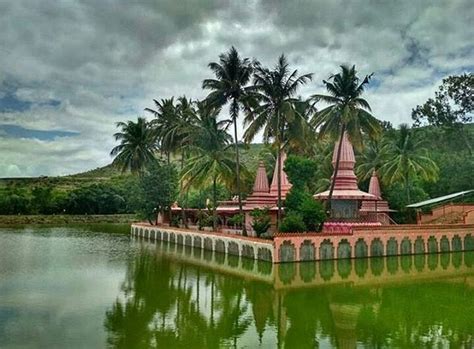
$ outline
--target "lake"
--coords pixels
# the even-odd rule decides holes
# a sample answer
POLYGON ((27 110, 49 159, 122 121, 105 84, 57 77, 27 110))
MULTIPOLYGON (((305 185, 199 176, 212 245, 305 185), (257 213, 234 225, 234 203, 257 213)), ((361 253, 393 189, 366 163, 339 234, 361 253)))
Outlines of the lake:
POLYGON ((474 252, 463 253, 301 263, 275 265, 176 246, 133 239, 115 226, 76 227, 0 228, 0 348, 224 348, 405 347, 421 348, 474 347, 474 252))

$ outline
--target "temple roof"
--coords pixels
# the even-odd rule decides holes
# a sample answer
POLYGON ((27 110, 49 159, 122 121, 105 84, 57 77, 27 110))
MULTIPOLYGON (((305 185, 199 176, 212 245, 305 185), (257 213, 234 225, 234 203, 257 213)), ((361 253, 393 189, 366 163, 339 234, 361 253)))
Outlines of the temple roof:
POLYGON ((361 206, 360 211, 371 212, 389 212, 391 211, 388 205, 388 202, 382 199, 379 180, 377 175, 375 171, 373 171, 370 181, 369 186, 369 193, 378 199, 375 201, 363 201, 361 206))
POLYGON ((265 167, 263 161, 260 161, 255 180, 252 194, 247 197, 246 204, 245 206, 248 208, 263 207, 273 207, 276 203, 276 199, 274 195, 270 194, 268 180, 265 167))
MULTIPOLYGON (((332 163, 334 168, 336 167, 339 144, 341 144, 341 151, 338 171, 335 180, 333 175, 332 179, 335 183, 332 199, 349 200, 377 200, 374 195, 359 190, 357 182, 357 178, 354 172, 355 158, 352 144, 351 143, 346 132, 340 141, 336 142, 333 153, 332 163)), ((317 199, 327 199, 329 196, 329 190, 317 194, 313 196, 317 199)))

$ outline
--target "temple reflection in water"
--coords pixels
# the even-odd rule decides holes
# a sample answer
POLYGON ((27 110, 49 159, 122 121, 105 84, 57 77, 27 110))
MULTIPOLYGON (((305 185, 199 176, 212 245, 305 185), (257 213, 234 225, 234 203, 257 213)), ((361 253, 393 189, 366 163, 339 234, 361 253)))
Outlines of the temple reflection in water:
POLYGON ((474 341, 474 293, 474 252, 299 263, 274 264, 246 259, 170 244, 153 244, 136 241, 144 249, 129 265, 120 296, 106 314, 104 324, 108 333, 108 342, 113 347, 127 348, 142 347, 177 348, 266 347, 293 348, 336 347, 343 348, 374 347, 472 347, 474 341))

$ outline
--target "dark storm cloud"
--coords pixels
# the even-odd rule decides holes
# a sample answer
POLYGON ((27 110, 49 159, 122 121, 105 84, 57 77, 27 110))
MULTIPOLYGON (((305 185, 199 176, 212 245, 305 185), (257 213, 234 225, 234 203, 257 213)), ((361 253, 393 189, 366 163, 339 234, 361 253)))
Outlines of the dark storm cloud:
POLYGON ((91 0, 83 1, 0 1, 0 123, 32 130, 72 132, 70 137, 47 139, 0 137, 0 176, 17 175, 62 174, 84 170, 110 163, 109 152, 113 144, 114 122, 137 117, 152 99, 185 94, 193 99, 206 96, 200 88, 202 80, 210 75, 206 64, 234 44, 244 56, 256 57, 265 64, 275 64, 278 54, 287 54, 293 66, 303 73, 314 72, 314 81, 301 91, 302 96, 321 91, 321 80, 337 70, 340 63, 356 64, 362 75, 375 72, 375 80, 367 96, 377 117, 397 123, 410 121, 410 109, 430 96, 443 76, 472 69, 474 54, 471 23, 474 13, 474 3, 468 0, 440 1, 272 1, 268 0, 230 1, 131 1, 91 0))

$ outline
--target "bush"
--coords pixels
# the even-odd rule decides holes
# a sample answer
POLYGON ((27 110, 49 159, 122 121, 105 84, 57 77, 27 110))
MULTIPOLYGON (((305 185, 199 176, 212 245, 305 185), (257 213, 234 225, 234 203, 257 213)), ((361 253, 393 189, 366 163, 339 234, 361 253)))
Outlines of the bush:
POLYGON ((298 210, 308 231, 312 231, 314 232, 318 230, 321 223, 326 219, 326 215, 323 204, 320 202, 315 200, 311 197, 306 197, 302 202, 298 210))
POLYGON ((254 209, 250 214, 253 219, 252 226, 253 229, 257 236, 260 237, 267 232, 270 227, 271 223, 271 219, 268 213, 268 208, 264 208, 266 209, 254 209))
POLYGON ((290 212, 285 217, 282 221, 280 225, 279 230, 282 232, 304 232, 308 229, 307 228, 300 213, 290 212))

